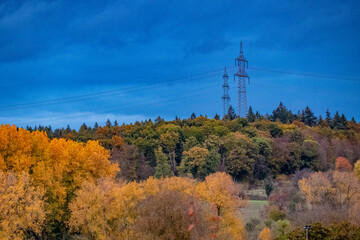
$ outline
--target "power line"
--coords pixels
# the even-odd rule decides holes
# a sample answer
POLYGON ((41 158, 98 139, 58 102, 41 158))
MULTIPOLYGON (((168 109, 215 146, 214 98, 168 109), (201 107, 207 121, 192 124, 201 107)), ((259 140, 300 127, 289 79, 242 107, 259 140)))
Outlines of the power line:
POLYGON ((189 76, 176 79, 163 81, 156 84, 146 86, 138 87, 131 87, 105 91, 95 93, 87 94, 76 96, 60 98, 41 101, 26 103, 9 105, 0 107, 0 111, 28 108, 42 106, 52 104, 56 104, 72 102, 79 101, 92 98, 115 95, 125 91, 127 93, 132 92, 136 92, 142 90, 146 90, 153 89, 157 87, 162 86, 167 83, 175 84, 176 83, 186 81, 192 81, 207 77, 218 75, 222 70, 217 70, 215 71, 210 71, 198 74, 191 75, 189 76))
MULTIPOLYGON (((194 97, 198 97, 200 95, 199 94, 195 92, 199 90, 204 90, 213 88, 215 90, 218 86, 218 84, 214 84, 206 87, 196 88, 198 89, 193 89, 192 91, 188 91, 189 94, 181 95, 180 97, 178 93, 173 94, 169 94, 167 95, 163 98, 157 99, 154 101, 146 101, 142 100, 128 103, 125 104, 127 105, 119 108, 116 108, 112 107, 107 109, 103 109, 102 111, 94 113, 82 113, 73 115, 70 117, 81 117, 90 116, 96 114, 104 114, 108 112, 109 110, 114 111, 122 111, 132 109, 134 109, 134 107, 138 107, 151 106, 155 104, 167 103, 174 102, 183 101, 185 97, 188 98, 194 97)), ((69 118, 69 116, 63 116, 63 114, 58 114, 50 118, 41 118, 37 120, 29 122, 17 123, 17 125, 22 125, 34 123, 38 123, 41 121, 40 119, 45 119, 45 120, 54 122, 65 119, 65 118, 69 118), (63 117, 61 118, 58 117, 63 117)), ((204 93, 203 97, 208 97, 208 95, 204 93)))
POLYGON ((257 71, 268 72, 284 74, 301 76, 308 77, 318 78, 327 79, 341 80, 348 81, 360 81, 360 78, 356 78, 343 76, 331 75, 324 75, 312 73, 298 72, 292 71, 288 71, 272 69, 263 68, 255 67, 249 67, 249 69, 257 71))

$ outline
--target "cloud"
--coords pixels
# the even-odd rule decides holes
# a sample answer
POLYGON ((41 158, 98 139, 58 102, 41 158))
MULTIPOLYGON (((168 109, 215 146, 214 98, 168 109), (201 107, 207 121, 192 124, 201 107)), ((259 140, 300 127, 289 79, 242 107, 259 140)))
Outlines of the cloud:
POLYGON ((2 117, 0 121, 1 124, 14 124, 19 127, 34 126, 43 125, 47 126, 50 125, 54 128, 61 128, 67 126, 68 124, 73 128, 78 129, 84 122, 89 126, 93 126, 96 121, 100 125, 104 125, 105 121, 109 118, 113 123, 116 119, 119 124, 125 123, 126 124, 137 122, 135 121, 148 120, 150 117, 139 114, 132 115, 110 114, 100 114, 92 112, 63 113, 47 112, 48 113, 43 112, 37 116, 8 117, 2 117))

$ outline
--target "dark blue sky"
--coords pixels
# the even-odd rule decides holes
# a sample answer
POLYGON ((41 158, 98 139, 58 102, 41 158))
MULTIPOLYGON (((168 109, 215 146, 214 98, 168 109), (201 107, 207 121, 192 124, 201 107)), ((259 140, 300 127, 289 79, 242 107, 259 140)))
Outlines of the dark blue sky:
POLYGON ((83 122, 92 125, 97 121, 102 124, 108 118, 126 123, 161 116, 169 120, 177 116, 187 118, 193 113, 212 116, 222 112, 221 95, 222 76, 224 65, 229 68, 231 105, 236 106, 237 97, 236 92, 237 84, 233 82, 234 60, 239 51, 239 41, 243 41, 245 55, 249 62, 248 73, 252 79, 248 89, 248 105, 262 113, 271 112, 281 101, 294 112, 308 105, 317 115, 324 114, 328 107, 333 114, 338 110, 349 118, 354 117, 360 121, 360 5, 359 1, 296 1, 182 0, 177 1, 165 0, 97 1, 93 0, 73 1, 2 1, 0 7, 0 122, 20 125, 51 124, 54 128, 69 125, 76 128, 83 122))

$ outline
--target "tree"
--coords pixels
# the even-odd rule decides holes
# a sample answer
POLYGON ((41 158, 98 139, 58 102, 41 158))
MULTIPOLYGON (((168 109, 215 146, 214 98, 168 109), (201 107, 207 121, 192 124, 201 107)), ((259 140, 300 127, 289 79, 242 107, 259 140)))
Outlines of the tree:
POLYGON ((44 193, 39 187, 35 187, 28 174, 24 172, 16 173, 5 173, 0 170, 0 238, 6 240, 14 239, 18 240, 34 238, 40 238, 45 225, 46 215, 44 197, 44 193))
POLYGON ((236 118, 236 114, 234 109, 231 104, 230 107, 229 107, 227 115, 226 114, 225 119, 232 120, 236 118))
POLYGON ((286 123, 291 120, 292 116, 292 115, 291 111, 287 110, 287 109, 283 104, 281 101, 280 103, 276 110, 275 109, 270 117, 270 118, 272 121, 276 121, 278 120, 283 123, 286 123))
POLYGON ((215 120, 220 120, 220 116, 216 113, 216 115, 214 117, 215 120))
POLYGON ((270 228, 266 227, 259 233, 258 240, 271 240, 271 232, 270 228))
POLYGON ((170 130, 160 135, 160 142, 163 147, 163 148, 167 150, 169 155, 169 159, 171 160, 171 168, 174 175, 175 175, 176 171, 176 166, 177 166, 175 157, 176 157, 175 151, 177 143, 179 142, 179 133, 170 130))
POLYGON ((243 206, 244 202, 238 199, 240 189, 235 184, 231 178, 231 176, 223 172, 217 172, 206 177, 204 182, 200 182, 196 188, 196 191, 199 196, 200 200, 204 200, 212 204, 216 207, 217 214, 216 218, 220 217, 218 224, 219 231, 209 237, 221 239, 243 239, 245 231, 244 226, 242 222, 239 217, 235 215, 235 209, 239 207, 243 206))
POLYGON ((256 118, 256 117, 253 111, 251 106, 250 106, 248 111, 247 118, 249 122, 254 122, 256 118))
POLYGON ((331 124, 331 127, 336 129, 343 130, 347 128, 347 121, 344 115, 340 116, 337 110, 336 114, 335 114, 331 124))
POLYGON ((283 130, 279 127, 278 126, 278 125, 274 123, 275 124, 271 124, 269 127, 269 131, 272 137, 276 138, 277 137, 281 137, 283 134, 283 130))
POLYGON ((168 157, 162 152, 162 148, 160 146, 155 152, 156 159, 157 163, 155 170, 155 175, 154 175, 156 178, 169 177, 172 175, 171 167, 168 161, 168 157))
POLYGON ((196 190, 202 200, 208 201, 216 206, 218 216, 222 216, 228 212, 232 212, 236 208, 242 205, 242 202, 238 200, 237 196, 239 195, 240 189, 233 181, 230 175, 223 172, 217 172, 206 177, 204 182, 200 182, 197 187, 196 190))
POLYGON ((360 160, 359 160, 355 163, 354 168, 354 172, 356 176, 360 179, 360 160))
POLYGON ((109 128, 113 125, 112 124, 110 120, 108 118, 106 122, 105 121, 105 126, 109 128))
POLYGON ((352 170, 352 166, 349 162, 345 157, 339 157, 337 158, 336 159, 335 166, 335 170, 340 171, 346 171, 351 172, 352 170))
POLYGON ((351 118, 351 123, 356 123, 356 121, 354 117, 351 118))
POLYGON ((187 173, 191 173, 194 177, 198 177, 203 178, 206 176, 206 162, 209 152, 207 149, 199 147, 193 147, 188 151, 184 151, 183 154, 183 158, 181 164, 181 171, 186 174, 187 173))
POLYGON ((304 178, 298 182, 300 191, 306 196, 306 200, 311 203, 321 203, 327 201, 332 201, 332 200, 334 193, 334 189, 328 177, 325 173, 319 172, 315 172, 308 178, 304 178))
POLYGON ((200 239, 208 234, 208 230, 206 227, 206 220, 204 211, 196 199, 190 199, 190 197, 180 192, 176 191, 163 190, 154 196, 151 196, 142 201, 137 208, 137 213, 138 217, 134 225, 134 239, 157 239, 161 240, 194 239, 200 239))
POLYGON ((331 114, 328 108, 326 111, 326 115, 325 120, 328 126, 331 126, 332 121, 331 114))
POLYGON ((190 118, 193 119, 197 118, 196 117, 195 113, 192 113, 190 118))
POLYGON ((344 172, 334 171, 333 174, 333 180, 335 189, 337 193, 337 198, 335 199, 339 202, 337 203, 343 204, 348 208, 352 205, 350 204, 360 203, 360 182, 355 175, 351 172, 344 172))
POLYGON ((237 147, 230 151, 230 152, 227 158, 226 164, 227 172, 231 175, 238 180, 243 180, 243 179, 251 176, 254 170, 255 160, 247 156, 247 150, 243 148, 239 147, 237 147))
POLYGON ((119 146, 112 150, 112 161, 118 164, 121 170, 118 174, 121 177, 126 180, 133 181, 138 179, 137 173, 138 163, 140 156, 138 152, 136 145, 132 145, 123 144, 119 146))
POLYGON ((134 182, 123 185, 119 185, 111 179, 105 178, 106 179, 101 179, 95 183, 84 181, 76 194, 76 198, 70 203, 69 208, 71 211, 71 216, 69 221, 69 225, 73 231, 79 232, 91 239, 128 239, 132 234, 131 228, 137 217, 135 207, 143 198, 143 190, 134 182))
POLYGON ((308 106, 307 106, 304 112, 303 118, 303 122, 307 125, 311 127, 312 126, 316 125, 316 119, 317 119, 314 115, 314 114, 308 106))
POLYGON ((319 155, 320 157, 319 148, 319 143, 310 137, 308 136, 304 141, 301 147, 301 156, 302 164, 301 168, 310 168, 313 170, 319 170, 320 166, 319 165, 319 155))

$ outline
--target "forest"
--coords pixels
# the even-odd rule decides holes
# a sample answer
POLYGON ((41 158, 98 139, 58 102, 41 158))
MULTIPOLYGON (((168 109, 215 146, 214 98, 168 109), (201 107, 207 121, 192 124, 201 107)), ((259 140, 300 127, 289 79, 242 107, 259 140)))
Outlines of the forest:
POLYGON ((349 121, 343 114, 326 112, 324 116, 316 117, 309 107, 294 114, 281 103, 272 113, 263 115, 253 111, 250 107, 246 118, 238 118, 231 106, 222 120, 218 114, 213 118, 193 114, 187 119, 176 118, 171 121, 166 121, 160 117, 130 124, 121 124, 107 120, 102 127, 97 122, 93 127, 83 124, 78 131, 69 127, 54 129, 49 126, 41 126, 21 128, 14 125, 0 125, 0 239, 165 239, 306 239, 304 226, 309 225, 308 239, 360 239, 360 124, 353 118, 349 121), (245 216, 243 210, 257 202, 265 203, 257 215, 245 216))

